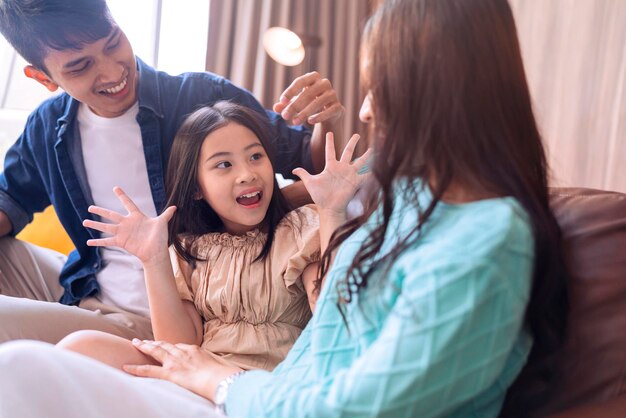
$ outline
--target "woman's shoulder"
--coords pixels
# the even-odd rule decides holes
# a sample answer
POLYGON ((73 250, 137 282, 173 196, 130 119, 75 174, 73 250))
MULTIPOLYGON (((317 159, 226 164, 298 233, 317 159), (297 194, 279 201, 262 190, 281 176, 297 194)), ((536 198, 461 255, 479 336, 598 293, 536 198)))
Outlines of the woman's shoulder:
MULTIPOLYGON (((508 197, 486 199, 457 205, 452 205, 443 203, 433 215, 432 222, 425 226, 422 237, 416 240, 416 245, 410 247, 422 254, 429 253, 431 258, 442 260, 465 260, 469 262, 478 262, 482 261, 490 262, 494 260, 508 257, 530 259, 533 253, 534 241, 530 220, 525 210, 516 199, 508 197)), ((408 258, 413 251, 409 249, 407 253, 408 258)))
POLYGON ((491 253, 496 251, 512 249, 519 251, 530 252, 532 248, 533 236, 529 217, 526 211, 518 201, 511 197, 502 197, 477 201, 467 205, 466 211, 463 215, 463 221, 459 223, 464 247, 470 247, 477 250, 476 254, 491 253))
POLYGON ((415 286, 420 286, 419 281, 427 277, 442 285, 460 278, 465 278, 457 283, 462 287, 472 283, 501 288, 515 289, 515 294, 526 295, 534 257, 534 240, 527 213, 514 198, 496 198, 450 207, 444 208, 434 225, 424 231, 424 235, 416 240, 414 245, 409 245, 397 259, 394 267, 401 272, 400 276, 412 276, 416 281, 415 286))

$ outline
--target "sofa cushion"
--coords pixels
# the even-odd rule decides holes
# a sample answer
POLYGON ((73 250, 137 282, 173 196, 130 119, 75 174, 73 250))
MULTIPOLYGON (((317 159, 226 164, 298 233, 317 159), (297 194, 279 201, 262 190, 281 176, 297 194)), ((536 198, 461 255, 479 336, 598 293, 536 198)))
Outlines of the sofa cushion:
POLYGON ((568 322, 567 338, 561 365, 565 376, 546 410, 554 412, 570 407, 609 399, 626 392, 626 194, 579 188, 553 188, 551 192, 551 204, 563 234, 564 254, 570 275, 568 286, 570 302, 570 311, 568 322))

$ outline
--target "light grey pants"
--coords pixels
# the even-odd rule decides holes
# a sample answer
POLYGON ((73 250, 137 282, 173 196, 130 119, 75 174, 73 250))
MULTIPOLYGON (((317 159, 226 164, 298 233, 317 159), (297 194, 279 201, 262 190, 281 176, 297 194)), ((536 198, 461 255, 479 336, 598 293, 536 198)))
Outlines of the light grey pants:
POLYGON ((52 343, 56 343, 72 332, 85 329, 98 330, 114 334, 126 338, 152 339, 152 331, 149 319, 102 303, 94 297, 86 298, 77 306, 66 306, 57 302, 64 292, 58 281, 60 272, 66 260, 65 255, 9 237, 2 237, 0 241, 0 343, 18 339, 32 339, 52 343))
POLYGON ((223 418, 211 402, 173 383, 163 380, 135 377, 85 356, 36 341, 14 341, 0 345, 0 418, 111 418, 135 418, 139 417, 162 418, 223 418))

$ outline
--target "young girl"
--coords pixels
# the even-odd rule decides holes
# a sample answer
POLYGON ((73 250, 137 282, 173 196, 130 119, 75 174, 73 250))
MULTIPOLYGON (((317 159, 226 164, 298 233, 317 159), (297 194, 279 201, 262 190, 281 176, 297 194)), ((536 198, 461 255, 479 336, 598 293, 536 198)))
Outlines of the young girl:
MULTIPOLYGON (((90 212, 100 216, 109 223, 85 220, 84 225, 109 235, 88 241, 88 245, 121 247, 139 258, 144 266, 154 337, 170 342, 196 345, 227 360, 243 369, 273 369, 285 356, 310 318, 313 301, 312 293, 320 252, 318 218, 314 207, 306 206, 291 212, 277 185, 268 151, 271 138, 267 126, 255 112, 239 105, 223 102, 210 107, 204 107, 189 116, 181 127, 173 144, 167 175, 169 199, 166 210, 156 218, 147 218, 120 188, 113 190, 129 213, 125 215, 99 207, 91 207, 90 212)), ((62 340, 60 346, 95 358, 115 367, 134 361, 150 362, 125 339, 96 331, 79 331, 62 340)))

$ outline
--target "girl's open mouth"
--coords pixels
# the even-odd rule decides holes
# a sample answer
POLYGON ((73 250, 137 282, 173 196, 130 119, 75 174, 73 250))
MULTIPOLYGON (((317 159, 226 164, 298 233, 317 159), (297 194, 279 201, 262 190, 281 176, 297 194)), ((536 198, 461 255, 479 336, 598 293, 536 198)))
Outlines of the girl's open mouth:
POLYGON ((242 205, 245 206, 251 206, 256 204, 259 203, 262 197, 262 191, 256 191, 246 194, 242 195, 236 198, 237 202, 242 205))

